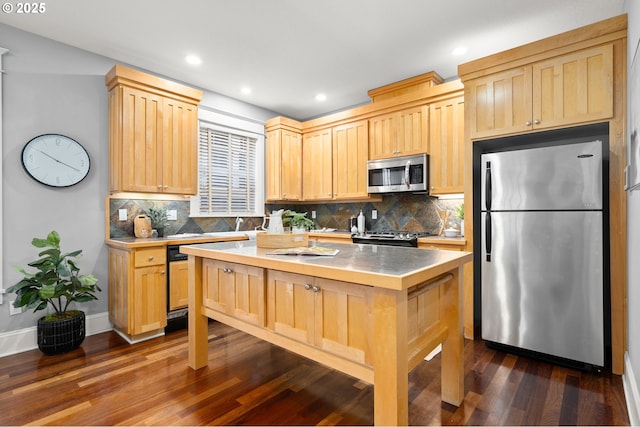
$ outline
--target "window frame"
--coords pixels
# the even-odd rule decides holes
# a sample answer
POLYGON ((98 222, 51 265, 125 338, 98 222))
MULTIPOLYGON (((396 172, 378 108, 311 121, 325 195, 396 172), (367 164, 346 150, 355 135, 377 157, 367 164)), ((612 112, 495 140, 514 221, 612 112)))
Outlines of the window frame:
MULTIPOLYGON (((200 193, 190 197, 190 217, 219 217, 234 217, 238 216, 247 217, 263 217, 265 212, 264 207, 265 194, 264 185, 265 170, 264 165, 265 160, 264 155, 264 143, 265 139, 264 130, 264 124, 251 121, 250 120, 231 116, 214 111, 206 110, 199 107, 198 114, 198 144, 200 144, 200 128, 204 127, 219 131, 233 133, 238 135, 251 137, 256 139, 255 159, 256 171, 255 205, 253 213, 243 212, 233 212, 203 213, 199 212, 200 202, 200 193)), ((200 182, 198 182, 198 192, 200 188, 200 182)), ((199 158, 197 163, 199 168, 199 158)), ((198 181, 200 176, 198 172, 198 181)))

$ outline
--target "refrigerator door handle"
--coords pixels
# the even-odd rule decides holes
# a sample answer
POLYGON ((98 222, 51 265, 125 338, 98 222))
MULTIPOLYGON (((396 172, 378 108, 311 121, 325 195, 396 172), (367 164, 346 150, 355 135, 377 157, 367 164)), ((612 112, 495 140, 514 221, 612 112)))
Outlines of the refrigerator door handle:
POLYGON ((491 161, 487 161, 485 168, 485 208, 487 211, 491 210, 492 198, 492 186, 491 165, 491 161))
POLYGON ((485 243, 486 261, 491 263, 492 241, 492 234, 491 217, 491 213, 487 212, 485 216, 485 243))

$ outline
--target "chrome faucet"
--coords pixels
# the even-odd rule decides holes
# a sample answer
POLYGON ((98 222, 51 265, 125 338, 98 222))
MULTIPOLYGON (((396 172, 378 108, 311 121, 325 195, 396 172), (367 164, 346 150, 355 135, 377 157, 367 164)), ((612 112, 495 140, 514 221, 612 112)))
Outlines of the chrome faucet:
POLYGON ((235 223, 236 221, 236 226, 235 231, 238 232, 240 227, 240 225, 243 221, 243 219, 239 217, 237 217, 235 223))

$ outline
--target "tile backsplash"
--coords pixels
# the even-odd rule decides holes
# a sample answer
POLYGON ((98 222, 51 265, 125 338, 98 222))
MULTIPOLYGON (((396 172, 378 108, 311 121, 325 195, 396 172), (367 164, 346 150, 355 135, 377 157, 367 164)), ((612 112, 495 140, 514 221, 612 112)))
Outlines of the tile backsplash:
MULTIPOLYGON (((422 194, 394 194, 383 196, 380 202, 364 202, 317 204, 265 204, 266 212, 281 209, 290 209, 299 212, 307 212, 307 217, 312 218, 312 211, 316 211, 316 228, 330 228, 346 231, 351 217, 359 215, 361 208, 366 218, 366 231, 425 231, 436 234, 442 229, 443 217, 447 218, 444 228, 452 227, 460 229, 460 219, 455 216, 455 209, 462 203, 462 199, 454 199, 442 200, 422 194), (377 210, 377 220, 372 219, 372 210, 377 210)), ((134 218, 138 215, 147 213, 150 207, 164 208, 177 211, 176 221, 168 221, 164 231, 164 236, 173 234, 227 231, 234 231, 236 217, 209 218, 189 217, 189 201, 175 200, 158 200, 111 198, 109 202, 109 233, 111 238, 134 236, 134 218), (128 218, 124 221, 119 221, 119 209, 126 209, 128 218)), ((240 230, 252 230, 262 225, 263 217, 244 217, 240 230)))

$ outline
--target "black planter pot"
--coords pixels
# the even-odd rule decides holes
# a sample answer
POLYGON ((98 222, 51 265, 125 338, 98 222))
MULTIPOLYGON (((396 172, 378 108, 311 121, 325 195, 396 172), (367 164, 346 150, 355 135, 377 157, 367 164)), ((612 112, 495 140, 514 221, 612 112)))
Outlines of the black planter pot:
POLYGON ((85 313, 81 311, 73 311, 75 316, 68 318, 53 320, 45 320, 45 317, 40 318, 37 323, 37 338, 38 346, 41 352, 47 355, 52 355, 65 353, 73 350, 80 346, 85 337, 85 313))

